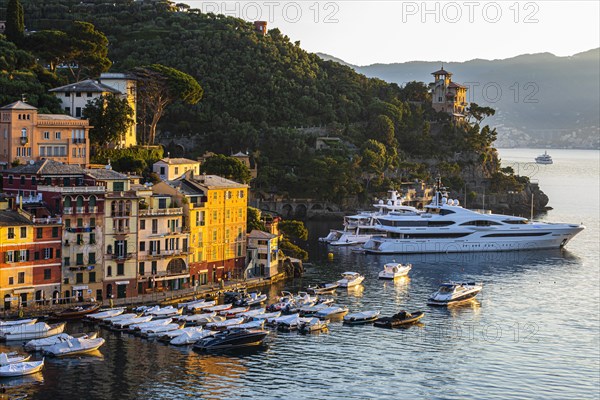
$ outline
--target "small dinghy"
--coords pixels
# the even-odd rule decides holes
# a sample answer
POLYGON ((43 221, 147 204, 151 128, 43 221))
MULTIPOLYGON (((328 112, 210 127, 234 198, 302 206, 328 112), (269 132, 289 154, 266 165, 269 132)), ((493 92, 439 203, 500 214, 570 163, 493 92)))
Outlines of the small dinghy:
POLYGON ((39 322, 31 325, 18 325, 12 330, 6 332, 0 333, 0 340, 9 341, 28 341, 28 340, 44 338, 58 334, 63 332, 66 324, 65 322, 49 325, 43 322, 39 322))
POLYGON ((154 338, 162 335, 168 332, 178 330, 183 328, 183 324, 173 323, 168 324, 145 328, 140 331, 140 336, 147 338, 154 338))
POLYGON ((336 282, 332 283, 319 284, 312 286, 308 286, 307 291, 309 293, 314 295, 329 294, 334 293, 339 286, 340 285, 336 282))
POLYGON ((129 326, 128 330, 132 332, 137 332, 142 331, 146 329, 155 327, 162 326, 169 324, 173 321, 170 317, 166 319, 159 319, 157 320, 153 319, 149 321, 131 325, 129 326))
POLYGON ((24 349, 31 352, 42 351, 47 348, 53 345, 70 339, 77 338, 93 339, 97 337, 97 332, 93 332, 91 333, 75 334, 71 335, 64 333, 62 333, 45 338, 32 340, 28 342, 24 345, 24 349))
POLYGON ((101 338, 90 339, 78 338, 73 338, 48 347, 44 350, 44 354, 57 357, 86 354, 95 351, 105 343, 105 339, 101 338))
POLYGON ((308 333, 319 332, 328 330, 328 322, 320 320, 319 318, 301 318, 298 325, 298 329, 300 333, 308 333))
POLYGON ((352 325, 356 325, 372 323, 376 321, 379 317, 381 311, 370 310, 372 311, 366 311, 349 314, 346 315, 343 320, 344 324, 352 325))
POLYGON ((238 314, 239 317, 244 317, 242 318, 250 319, 260 314, 264 314, 266 312, 266 308, 263 307, 263 308, 256 309, 245 312, 238 314))
POLYGON ((291 331, 297 329, 300 322, 300 317, 298 313, 284 316, 278 318, 273 321, 272 325, 276 326, 278 330, 285 331, 291 331))
POLYGON ((229 319, 224 321, 207 323, 206 326, 207 329, 216 330, 222 330, 226 329, 230 326, 240 324, 244 322, 244 318, 232 318, 234 319, 229 319))
POLYGON ((117 322, 127 319, 134 318, 139 316, 139 314, 135 313, 129 313, 125 314, 121 314, 113 317, 108 317, 102 320, 101 323, 103 325, 110 325, 117 322))
POLYGON ((469 301, 475 298, 483 288, 482 284, 473 282, 447 282, 440 285, 440 288, 429 297, 427 304, 437 306, 448 306, 453 304, 457 304, 469 301))
POLYGON ((44 364, 44 359, 40 360, 42 361, 24 362, 15 364, 11 364, 4 366, 0 367, 0 377, 15 377, 32 374, 39 372, 43 368, 44 364))
POLYGON ((185 309, 196 304, 199 304, 206 301, 203 299, 196 299, 185 302, 182 302, 177 304, 177 308, 183 308, 185 309))
POLYGON ((153 317, 155 319, 164 319, 179 316, 182 314, 183 310, 182 308, 180 309, 170 306, 167 307, 161 308, 160 308, 151 312, 146 312, 145 315, 149 315, 153 317))
POLYGON ((319 304, 308 306, 303 307, 298 310, 300 315, 305 317, 314 316, 315 313, 326 308, 330 307, 332 305, 329 303, 319 303, 319 304))
POLYGON ((416 311, 411 313, 405 311, 401 311, 391 317, 385 317, 377 319, 374 323, 374 326, 378 327, 391 328, 398 327, 415 323, 421 319, 424 315, 424 312, 420 311, 416 311))
POLYGON ((266 294, 262 294, 259 292, 252 292, 247 295, 249 296, 244 299, 244 301, 245 305, 252 306, 264 303, 267 299, 267 295, 266 294))
POLYGON ((0 366, 4 366, 6 365, 19 363, 28 361, 31 357, 31 355, 20 355, 16 353, 6 353, 2 352, 1 354, 0 352, 0 366))
POLYGON ((206 330, 201 328, 196 328, 195 327, 196 331, 188 331, 184 333, 173 338, 169 343, 176 346, 180 346, 193 344, 200 340, 204 338, 218 333, 217 331, 206 330))
POLYGON ((6 328, 10 329, 12 327, 19 325, 29 325, 33 324, 37 322, 37 318, 32 318, 34 319, 23 319, 7 321, 0 321, 0 330, 2 330, 6 328))
POLYGON ((325 319, 340 318, 344 316, 348 313, 348 308, 344 306, 331 306, 318 311, 313 315, 316 317, 321 319, 325 319))
POLYGON ((227 304, 219 305, 206 308, 206 311, 211 312, 219 312, 231 309, 233 305, 230 303, 227 304))
POLYGON ((142 323, 151 321, 153 317, 151 316, 145 316, 141 317, 138 317, 121 320, 113 323, 112 326, 113 329, 122 331, 128 329, 130 325, 140 324, 142 323))

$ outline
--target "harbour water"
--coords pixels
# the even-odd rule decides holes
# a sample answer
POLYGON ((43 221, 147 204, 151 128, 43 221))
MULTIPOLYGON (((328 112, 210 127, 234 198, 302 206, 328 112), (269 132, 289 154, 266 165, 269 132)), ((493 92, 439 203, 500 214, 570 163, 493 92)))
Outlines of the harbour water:
MULTIPOLYGON (((308 335, 272 333, 268 349, 237 354, 206 355, 197 353, 190 348, 177 348, 127 335, 100 331, 107 342, 97 355, 63 359, 47 359, 43 375, 3 381, 8 393, 35 399, 183 399, 198 398, 329 399, 402 398, 447 399, 596 399, 600 390, 599 201, 600 152, 596 151, 552 150, 553 165, 535 166, 532 159, 544 150, 511 149, 500 151, 504 164, 538 180, 553 209, 539 218, 550 221, 583 222, 588 227, 563 250, 488 253, 381 256, 357 254, 346 248, 328 249, 314 241, 331 227, 331 223, 311 222, 311 265, 303 278, 270 288, 271 299, 282 289, 298 290, 312 283, 336 280, 343 271, 357 271, 367 276, 361 289, 338 292, 335 302, 349 306, 351 312, 376 308, 387 316, 401 309, 426 311, 423 323, 406 329, 387 330, 368 326, 344 326, 339 322, 331 323, 329 333, 308 335), (441 282, 449 279, 481 281, 485 286, 477 301, 466 306, 443 309, 425 306, 426 300, 441 282), (378 281, 377 276, 384 263, 393 260, 413 263, 410 278, 391 282, 378 281), (334 261, 327 261, 328 251, 334 252, 334 261)), ((82 324, 69 324, 70 331, 90 330, 82 324)), ((16 346, 0 346, 0 350, 15 350, 16 346)))

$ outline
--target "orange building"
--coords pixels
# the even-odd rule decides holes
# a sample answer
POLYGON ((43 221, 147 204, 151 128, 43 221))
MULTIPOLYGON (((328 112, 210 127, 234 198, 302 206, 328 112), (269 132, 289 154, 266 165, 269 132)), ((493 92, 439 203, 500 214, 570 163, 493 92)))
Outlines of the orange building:
POLYGON ((466 97, 467 87, 464 86, 452 81, 452 73, 445 70, 443 68, 433 73, 435 82, 431 85, 432 89, 432 106, 436 111, 448 113, 450 115, 456 120, 464 120, 465 116, 465 109, 467 105, 466 97))
POLYGON ((89 162, 89 149, 88 134, 91 127, 88 120, 84 120, 61 114, 38 114, 37 108, 21 101, 18 101, 0 108, 0 163, 6 166, 17 160, 22 164, 31 160, 50 159, 68 164, 77 164, 85 167, 89 162))

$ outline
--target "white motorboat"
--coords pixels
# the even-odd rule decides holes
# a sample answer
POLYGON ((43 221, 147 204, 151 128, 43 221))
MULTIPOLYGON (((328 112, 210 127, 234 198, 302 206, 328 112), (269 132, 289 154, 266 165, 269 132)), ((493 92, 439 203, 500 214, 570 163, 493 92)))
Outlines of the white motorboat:
POLYGON ((216 305, 216 301, 212 300, 210 301, 205 301, 196 303, 188 306, 187 309, 188 312, 197 313, 204 313, 206 309, 212 307, 216 305))
POLYGON ((28 341, 34 339, 46 338, 63 332, 66 324, 65 322, 49 325, 43 322, 39 322, 31 325, 18 325, 12 330, 6 332, 0 333, 0 340, 7 341, 28 341))
POLYGON ((402 205, 402 199, 396 190, 389 190, 389 197, 386 201, 381 200, 376 204, 372 204, 377 211, 368 212, 364 211, 356 215, 348 216, 344 217, 343 230, 333 230, 325 237, 318 240, 328 243, 334 246, 345 246, 361 244, 365 243, 373 236, 381 233, 375 222, 377 217, 392 212, 415 215, 421 212, 414 207, 402 205))
POLYGON ((322 319, 340 318, 344 316, 348 313, 348 308, 344 306, 331 306, 318 311, 313 315, 316 317, 322 319))
POLYGON ((92 333, 75 334, 71 335, 64 333, 57 334, 46 338, 31 340, 24 345, 24 349, 31 352, 42 351, 46 348, 55 344, 61 342, 78 337, 88 339, 92 339, 97 337, 97 332, 90 332, 92 333))
POLYGON ((182 302, 177 304, 177 308, 182 308, 187 309, 187 308, 196 304, 201 304, 199 303, 205 302, 205 299, 195 299, 190 301, 182 302))
POLYGON ((264 308, 260 308, 252 310, 247 311, 239 314, 238 316, 241 317, 248 319, 250 319, 260 314, 264 314, 266 312, 266 308, 262 307, 264 308))
POLYGON ((404 264, 393 262, 384 264, 384 268, 379 274, 379 279, 394 279, 400 277, 406 276, 411 269, 413 264, 404 264))
POLYGON ((153 317, 149 315, 146 316, 138 317, 136 317, 122 320, 116 321, 118 322, 113 322, 112 327, 113 329, 118 330, 127 330, 131 324, 132 325, 140 324, 142 323, 151 321, 153 317))
POLYGON ((172 306, 168 306, 166 307, 157 309, 150 312, 146 312, 145 315, 149 315, 153 317, 155 319, 164 319, 173 317, 181 315, 183 311, 183 308, 177 308, 172 306))
POLYGON ((295 314, 288 315, 277 318, 273 321, 272 325, 276 326, 280 330, 287 331, 296 330, 301 320, 299 314, 295 312, 295 314))
POLYGON ((176 320, 179 322, 185 322, 189 326, 196 325, 200 325, 204 324, 208 322, 212 322, 212 320, 208 321, 218 314, 215 312, 211 312, 209 313, 195 314, 178 317, 176 320))
POLYGON ((250 292, 236 303, 239 305, 244 306, 244 305, 248 306, 252 306, 264 303, 267 299, 268 298, 266 294, 262 294, 259 292, 250 292))
POLYGON ((206 311, 213 312, 219 312, 231 309, 233 305, 230 303, 227 304, 219 305, 211 307, 206 308, 206 311))
POLYGON ((215 330, 220 330, 225 329, 230 326, 240 324, 244 322, 244 318, 234 318, 232 319, 227 319, 223 321, 215 322, 211 322, 206 324, 206 328, 208 329, 215 330))
POLYGON ((4 366, 6 365, 19 363, 28 361, 31 357, 31 355, 20 355, 16 353, 6 353, 2 352, 1 354, 0 352, 0 366, 4 366))
POLYGON ((281 311, 275 311, 277 312, 265 313, 260 314, 252 316, 252 320, 263 320, 267 321, 275 319, 281 316, 281 311))
POLYGON ((34 319, 28 319, 8 320, 0 320, 0 330, 4 330, 2 329, 21 325, 29 325, 33 324, 37 322, 37 318, 32 318, 34 319))
POLYGON ((227 318, 233 318, 237 316, 237 314, 243 313, 249 310, 249 306, 242 306, 244 307, 239 307, 231 308, 227 310, 220 311, 219 313, 221 316, 225 316, 227 318))
POLYGON ((292 309, 296 308, 295 301, 295 296, 291 293, 286 291, 282 291, 282 295, 277 299, 277 302, 272 304, 267 307, 267 311, 268 310, 272 312, 277 311, 288 311, 292 309))
POLYGON ((98 312, 90 314, 85 317, 85 319, 93 321, 100 321, 108 318, 115 317, 121 315, 125 312, 125 308, 113 308, 106 310, 102 310, 98 312))
POLYGON ((48 347, 44 350, 44 354, 57 357, 86 354, 95 351, 105 343, 105 339, 101 338, 90 339, 78 338, 73 338, 62 342, 60 342, 48 347))
POLYGON ((195 328, 195 331, 187 331, 182 334, 177 336, 170 340, 170 344, 177 346, 188 345, 193 344, 200 340, 204 338, 218 333, 218 331, 207 330, 200 328, 195 328))
POLYGON ((553 161, 551 156, 545 150, 544 154, 540 155, 535 158, 536 163, 538 164, 542 164, 546 165, 553 164, 553 161))
POLYGON ((322 310, 331 306, 331 303, 321 303, 313 305, 302 307, 298 310, 299 314, 303 316, 312 316, 318 311, 322 310))
POLYGON ((119 315, 111 317, 104 318, 101 322, 102 325, 110 325, 117 322, 128 319, 134 318, 139 316, 141 314, 133 313, 124 313, 119 315))
POLYGON ((166 332, 160 336, 159 340, 165 342, 169 342, 174 338, 183 334, 188 333, 192 333, 205 330, 203 328, 198 326, 193 326, 195 327, 186 327, 176 330, 166 332))
POLYGON ((298 326, 298 330, 302 333, 309 333, 325 331, 328 329, 328 321, 323 321, 318 318, 301 318, 300 322, 298 326))
POLYGON ((140 306, 135 308, 134 311, 137 312, 142 312, 144 316, 145 315, 149 315, 154 312, 158 311, 162 308, 158 305, 153 305, 155 306, 140 306))
POLYGON ((498 214, 482 213, 461 207, 458 200, 449 200, 438 179, 437 189, 431 203, 425 207, 427 211, 413 216, 393 213, 377 217, 377 224, 383 235, 373 237, 361 247, 368 253, 385 254, 406 253, 438 253, 526 250, 564 247, 574 236, 585 228, 583 225, 558 223, 532 222, 525 218, 498 214))
POLYGON ((307 290, 306 291, 311 294, 317 295, 330 293, 334 293, 339 286, 340 285, 336 282, 332 282, 334 283, 318 284, 317 284, 313 286, 308 286, 307 290))
POLYGON ((0 367, 0 377, 15 377, 37 373, 37 372, 41 371, 44 365, 44 358, 40 361, 35 361, 12 364, 0 367))
POLYGON ((173 320, 172 318, 160 319, 154 319, 154 318, 149 321, 129 325, 128 330, 131 331, 135 331, 139 332, 148 328, 150 328, 167 325, 171 323, 173 320))
POLYGON ((427 303, 429 305, 447 306, 453 304, 469 301, 475 298, 483 288, 481 284, 473 282, 448 282, 440 285, 440 288, 434 293, 430 297, 427 303))
POLYGON ((265 322, 264 318, 263 320, 258 320, 250 321, 239 324, 233 325, 227 328, 249 329, 261 328, 263 328, 265 323, 265 322))
POLYGON ((306 292, 298 292, 298 295, 294 297, 294 301, 296 305, 296 307, 310 306, 316 304, 318 300, 318 296, 314 295, 315 296, 312 296, 306 292))
POLYGON ((338 280, 337 282, 339 286, 340 287, 347 288, 355 286, 361 284, 365 278, 364 276, 356 272, 344 272, 342 275, 342 279, 338 280))
POLYGON ((140 336, 147 338, 153 338, 161 336, 166 333, 172 331, 182 329, 183 324, 173 323, 168 323, 170 324, 155 326, 147 327, 140 330, 140 336))
POLYGON ((380 314, 380 311, 371 310, 365 311, 348 314, 344 317, 343 321, 345 324, 354 325, 364 324, 371 323, 377 320, 380 314))

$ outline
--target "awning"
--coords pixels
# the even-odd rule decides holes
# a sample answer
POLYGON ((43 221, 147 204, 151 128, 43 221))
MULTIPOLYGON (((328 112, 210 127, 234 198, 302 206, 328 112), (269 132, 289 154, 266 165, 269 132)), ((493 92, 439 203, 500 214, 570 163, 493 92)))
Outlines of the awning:
POLYGON ((90 288, 86 285, 81 285, 79 286, 73 286, 72 290, 85 290, 90 288))
POLYGON ((15 289, 13 290, 13 294, 32 293, 35 292, 35 289, 33 288, 22 288, 18 289, 15 289))
POLYGON ((188 274, 181 274, 183 275, 179 275, 163 276, 154 278, 154 281, 161 281, 168 280, 185 278, 189 278, 190 275, 188 274))
POLYGON ((116 281, 115 284, 118 285, 125 285, 129 284, 129 281, 116 281))

